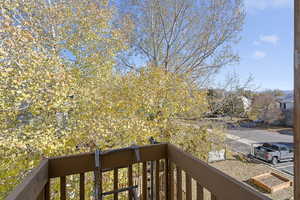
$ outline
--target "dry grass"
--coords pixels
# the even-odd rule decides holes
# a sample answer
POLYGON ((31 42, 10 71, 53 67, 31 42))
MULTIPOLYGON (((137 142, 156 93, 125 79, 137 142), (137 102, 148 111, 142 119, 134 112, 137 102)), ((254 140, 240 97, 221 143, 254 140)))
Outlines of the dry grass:
MULTIPOLYGON (((254 185, 250 183, 249 179, 254 176, 260 175, 261 174, 270 172, 274 172, 278 173, 279 172, 265 165, 247 162, 244 162, 239 160, 231 159, 233 160, 229 160, 213 163, 211 165, 238 180, 245 183, 245 184, 249 185, 257 191, 258 191, 268 196, 273 199, 280 200, 292 200, 293 198, 293 188, 291 187, 288 188, 277 192, 272 193, 274 194, 269 194, 262 190, 258 188, 254 185)), ((281 173, 280 174, 289 179, 293 179, 291 177, 281 173)))

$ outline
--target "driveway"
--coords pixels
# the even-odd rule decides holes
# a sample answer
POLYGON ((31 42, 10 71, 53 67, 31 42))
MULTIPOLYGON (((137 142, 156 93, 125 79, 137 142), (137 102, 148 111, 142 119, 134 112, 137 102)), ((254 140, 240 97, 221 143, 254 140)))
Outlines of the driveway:
MULTIPOLYGON (((251 145, 257 143, 272 142, 276 142, 293 143, 293 136, 289 134, 283 134, 266 130, 260 129, 242 128, 238 128, 240 129, 228 129, 226 144, 231 147, 232 150, 246 154, 250 154, 251 150, 251 145)), ((272 167, 276 167, 277 169, 287 173, 293 175, 293 162, 284 162, 272 167)))

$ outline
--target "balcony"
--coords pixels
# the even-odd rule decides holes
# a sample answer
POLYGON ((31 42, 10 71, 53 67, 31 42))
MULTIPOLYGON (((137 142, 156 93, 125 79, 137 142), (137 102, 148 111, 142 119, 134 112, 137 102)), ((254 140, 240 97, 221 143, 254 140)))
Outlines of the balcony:
POLYGON ((115 200, 120 199, 120 193, 126 193, 126 199, 171 199, 184 199, 189 200, 193 199, 204 200, 204 188, 208 190, 211 194, 209 195, 211 200, 268 200, 269 198, 255 191, 246 185, 232 178, 202 161, 183 151, 171 144, 164 143, 144 146, 134 146, 126 148, 107 151, 103 152, 87 153, 69 156, 55 157, 43 160, 39 166, 33 170, 31 174, 7 197, 7 200, 51 200, 51 193, 50 182, 54 179, 59 179, 60 183, 59 196, 61 200, 67 199, 68 193, 66 185, 69 175, 78 175, 78 199, 82 200, 87 199, 106 199, 109 194, 115 200), (92 171, 95 175, 94 181, 95 189, 87 195, 86 182, 86 174, 92 171), (102 184, 106 184, 102 176, 105 172, 112 172, 113 189, 106 192, 102 184), (125 170, 127 174, 125 187, 118 188, 120 180, 118 176, 118 170, 125 170), (139 174, 133 173, 137 166, 142 169, 139 174))

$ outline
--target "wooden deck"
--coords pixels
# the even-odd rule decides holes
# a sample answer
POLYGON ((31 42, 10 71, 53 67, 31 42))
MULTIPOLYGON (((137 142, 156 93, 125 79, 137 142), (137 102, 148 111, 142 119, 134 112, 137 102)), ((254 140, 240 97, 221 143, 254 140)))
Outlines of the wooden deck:
MULTIPOLYGON (((230 200, 268 200, 269 198, 258 193, 246 185, 232 178, 202 161, 183 151, 171 144, 157 144, 155 145, 150 145, 133 148, 127 148, 103 152, 100 155, 100 177, 102 177, 102 173, 109 171, 113 171, 113 191, 102 191, 102 179, 100 179, 99 189, 103 195, 108 194, 113 194, 114 200, 118 200, 118 191, 122 191, 122 188, 118 188, 118 170, 125 168, 128 174, 127 183, 128 188, 133 188, 133 174, 132 165, 142 162, 141 179, 140 192, 137 199, 184 199, 189 200, 196 196, 198 200, 203 200, 203 189, 205 188, 211 192, 211 199, 230 200), (152 161, 154 167, 150 176, 147 167, 147 163, 152 163, 148 161, 152 161), (197 182, 196 191, 192 190, 192 179, 197 182), (185 192, 183 192, 182 185, 185 180, 185 192), (184 172, 185 178, 181 178, 184 172), (149 176, 151 180, 151 184, 149 184, 149 176)), ((95 171, 95 153, 86 153, 83 154, 59 157, 55 157, 43 160, 39 166, 5 199, 10 200, 50 200, 50 181, 56 178, 60 178, 60 199, 65 200, 67 195, 66 182, 69 175, 79 174, 79 184, 78 182, 79 200, 85 200, 85 173, 95 171)), ((133 199, 132 193, 128 191, 128 199, 133 199)))

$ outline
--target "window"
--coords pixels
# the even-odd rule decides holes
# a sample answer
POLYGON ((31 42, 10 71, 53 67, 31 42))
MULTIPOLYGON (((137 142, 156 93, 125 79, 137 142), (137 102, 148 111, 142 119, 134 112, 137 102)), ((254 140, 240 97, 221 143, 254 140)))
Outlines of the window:
POLYGON ((280 150, 283 151, 287 151, 289 150, 285 147, 281 147, 280 150))

